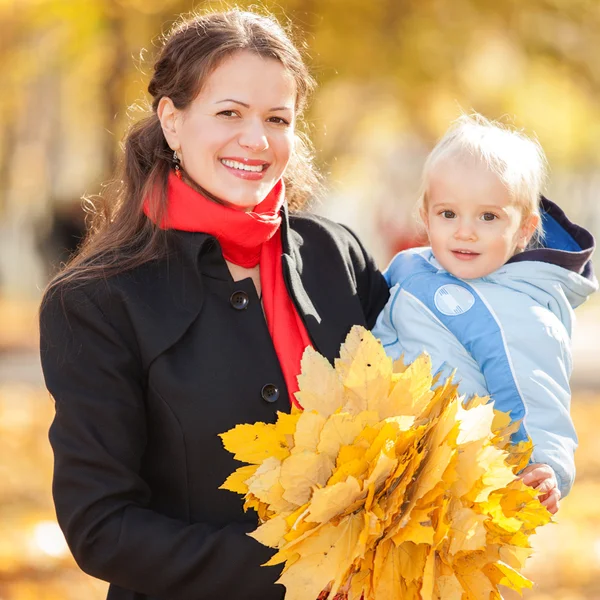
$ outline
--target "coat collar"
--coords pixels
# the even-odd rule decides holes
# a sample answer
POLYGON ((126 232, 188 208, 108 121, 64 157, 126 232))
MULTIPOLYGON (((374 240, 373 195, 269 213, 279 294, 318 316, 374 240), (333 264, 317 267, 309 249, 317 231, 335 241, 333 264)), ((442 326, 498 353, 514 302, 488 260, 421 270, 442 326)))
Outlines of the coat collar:
MULTIPOLYGON (((148 364, 180 339, 201 311, 207 286, 219 290, 225 294, 230 293, 233 283, 217 240, 209 234, 169 230, 165 232, 168 251, 167 257, 157 262, 149 263, 130 276, 134 284, 130 287, 128 296, 135 296, 138 318, 143 318, 145 330, 149 333, 149 339, 145 340, 143 361, 148 364)), ((339 347, 330 347, 330 336, 322 325, 322 318, 307 292, 303 281, 304 267, 300 250, 305 241, 299 233, 290 228, 288 212, 285 206, 282 210, 282 267, 287 289, 307 330, 315 349, 329 357, 337 355, 339 347)))

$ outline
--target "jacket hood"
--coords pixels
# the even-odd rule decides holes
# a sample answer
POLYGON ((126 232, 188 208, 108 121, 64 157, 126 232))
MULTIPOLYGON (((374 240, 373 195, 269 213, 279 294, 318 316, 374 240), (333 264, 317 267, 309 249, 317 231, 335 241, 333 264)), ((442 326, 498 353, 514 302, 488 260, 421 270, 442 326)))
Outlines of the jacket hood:
POLYGON ((543 238, 532 247, 510 259, 507 264, 525 261, 533 261, 553 264, 578 274, 591 281, 595 281, 591 257, 595 248, 595 241, 593 235, 586 229, 572 222, 558 205, 542 196, 540 209, 543 229, 543 238))
POLYGON ((566 298, 573 309, 579 306, 593 293, 598 290, 598 282, 595 276, 591 259, 595 246, 594 237, 589 231, 571 221, 560 207, 543 196, 540 206, 544 233, 542 239, 533 247, 511 258, 496 274, 512 279, 515 278, 522 281, 527 281, 533 286, 538 286, 548 291, 552 288, 551 281, 559 283, 566 298))
MULTIPOLYGON (((537 242, 535 246, 514 256, 504 265, 496 271, 484 277, 480 281, 494 282, 528 294, 545 307, 548 303, 548 294, 554 299, 553 304, 564 307, 554 311, 560 313, 562 321, 568 318, 569 307, 574 308, 580 305, 593 293, 598 290, 598 282, 594 274, 591 258, 595 248, 594 236, 584 228, 570 221, 562 209, 542 196, 541 213, 544 231, 543 239, 537 242)), ((394 285, 419 269, 419 259, 427 261, 439 271, 445 271, 432 254, 431 249, 427 247, 408 250, 403 253, 404 257, 402 261, 393 260, 385 274, 386 279, 390 285, 394 285)))

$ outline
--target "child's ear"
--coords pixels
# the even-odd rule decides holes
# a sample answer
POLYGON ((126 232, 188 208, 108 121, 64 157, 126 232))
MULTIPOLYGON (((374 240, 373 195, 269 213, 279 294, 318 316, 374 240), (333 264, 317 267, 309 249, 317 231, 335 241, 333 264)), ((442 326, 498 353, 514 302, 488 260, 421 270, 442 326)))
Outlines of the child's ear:
POLYGON ((540 215, 536 213, 532 213, 526 217, 522 223, 519 235, 519 239, 517 245, 520 250, 524 250, 527 246, 529 242, 534 234, 539 224, 540 220, 540 215))
POLYGON ((422 204, 419 210, 419 212, 420 218, 424 226, 428 233, 429 228, 429 224, 428 213, 424 205, 422 204))

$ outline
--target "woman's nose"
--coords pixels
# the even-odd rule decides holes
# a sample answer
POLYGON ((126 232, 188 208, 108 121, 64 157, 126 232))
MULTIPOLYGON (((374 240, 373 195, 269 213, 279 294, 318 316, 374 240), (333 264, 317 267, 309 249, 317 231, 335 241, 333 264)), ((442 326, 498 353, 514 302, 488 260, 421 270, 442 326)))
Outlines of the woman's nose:
POLYGON ((239 142, 241 146, 254 152, 262 152, 269 148, 269 144, 264 125, 262 121, 254 120, 250 120, 244 128, 239 137, 239 142))

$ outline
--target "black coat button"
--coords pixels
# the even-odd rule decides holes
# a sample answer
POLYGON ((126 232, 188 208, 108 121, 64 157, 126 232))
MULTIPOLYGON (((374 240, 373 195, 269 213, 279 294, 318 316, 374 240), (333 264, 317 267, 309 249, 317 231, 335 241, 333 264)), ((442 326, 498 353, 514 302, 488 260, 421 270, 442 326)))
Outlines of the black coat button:
POLYGON ((261 396, 266 402, 271 403, 276 402, 279 397, 279 389, 273 384, 266 384, 261 391, 261 396))
POLYGON ((249 298, 247 293, 243 291, 236 291, 231 295, 230 299, 230 303, 233 308, 237 310, 242 310, 246 309, 249 303, 249 298))

